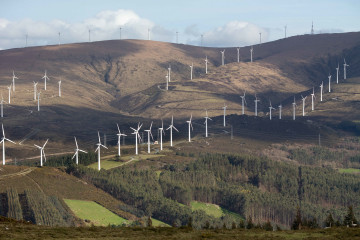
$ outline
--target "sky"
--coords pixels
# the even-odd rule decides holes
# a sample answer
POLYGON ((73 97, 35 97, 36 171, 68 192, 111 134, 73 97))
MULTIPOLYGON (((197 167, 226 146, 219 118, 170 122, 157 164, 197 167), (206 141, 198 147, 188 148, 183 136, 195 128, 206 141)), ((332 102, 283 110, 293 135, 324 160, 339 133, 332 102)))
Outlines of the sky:
POLYGON ((260 42, 260 32, 262 42, 273 41, 284 37, 286 28, 288 37, 296 35, 309 34, 313 21, 315 33, 335 33, 360 31, 360 1, 356 0, 224 0, 200 0, 192 1, 152 0, 19 0, 0 0, 0 50, 30 46, 53 45, 59 43, 59 32, 61 44, 65 43, 84 42, 89 41, 89 28, 90 30, 90 41, 98 41, 114 39, 122 39, 148 39, 149 35, 151 40, 215 47, 231 47, 252 45, 260 42))

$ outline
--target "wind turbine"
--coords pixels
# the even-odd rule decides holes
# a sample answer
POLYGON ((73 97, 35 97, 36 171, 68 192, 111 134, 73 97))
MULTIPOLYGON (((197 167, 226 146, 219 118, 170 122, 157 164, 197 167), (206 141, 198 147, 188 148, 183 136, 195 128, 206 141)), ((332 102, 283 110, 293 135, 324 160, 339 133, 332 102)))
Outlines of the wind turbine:
POLYGON ((173 146, 172 135, 172 129, 177 130, 175 131, 180 132, 174 127, 173 122, 173 117, 172 115, 171 125, 165 130, 169 130, 170 128, 170 146, 172 147, 173 146))
POLYGON ((193 62, 191 66, 190 64, 191 76, 191 81, 193 78, 193 62))
POLYGON ((250 49, 251 57, 251 62, 253 62, 253 47, 252 45, 250 49))
POLYGON ((136 144, 135 154, 138 155, 138 141, 140 141, 141 139, 140 134, 139 136, 139 131, 142 126, 142 123, 141 126, 139 122, 138 125, 137 129, 135 129, 131 127, 130 127, 134 132, 131 134, 135 134, 136 144), (139 138, 139 140, 137 139, 139 138))
POLYGON ((224 50, 219 52, 221 52, 222 61, 222 65, 224 65, 224 61, 225 55, 224 57, 225 50, 224 48, 224 50))
POLYGON ((277 107, 279 107, 279 118, 281 121, 282 115, 282 104, 281 104, 277 107))
POLYGON ((244 103, 247 104, 246 101, 245 97, 246 91, 244 91, 244 95, 239 97, 243 98, 242 99, 242 115, 244 115, 244 103))
POLYGON ((150 128, 147 130, 144 131, 148 133, 148 153, 150 153, 150 143, 151 145, 150 139, 150 135, 153 140, 153 134, 152 136, 151 130, 153 122, 151 122, 150 128))
POLYGON ((295 95, 294 98, 294 102, 292 103, 293 107, 293 120, 295 120, 296 116, 296 106, 295 95))
POLYGON ((9 91, 8 97, 9 101, 9 105, 11 102, 11 93, 12 85, 11 83, 9 87, 7 87, 9 91))
POLYGON ((222 107, 224 110, 223 121, 223 125, 225 128, 226 124, 226 118, 225 120, 226 116, 226 109, 227 107, 224 102, 224 107, 222 107))
POLYGON ((171 81, 171 65, 169 65, 168 70, 168 79, 170 83, 171 81))
POLYGON ((13 69, 12 83, 13 91, 14 93, 15 89, 15 79, 17 79, 19 78, 15 76, 14 71, 13 69))
POLYGON ((314 86, 313 89, 313 93, 311 94, 312 104, 312 111, 314 111, 314 99, 316 98, 315 95, 314 90, 314 86))
POLYGON ((160 132, 160 150, 163 150, 162 138, 162 134, 166 135, 165 134, 165 133, 163 125, 163 119, 162 122, 161 128, 159 128, 160 132))
POLYGON ((350 65, 347 65, 346 60, 345 62, 345 57, 344 59, 344 65, 343 63, 344 69, 344 81, 346 78, 346 67, 350 65))
POLYGON ((270 110, 269 114, 270 112, 270 120, 272 120, 272 110, 274 110, 276 109, 272 107, 271 101, 270 100, 269 112, 270 110))
POLYGON ((3 103, 5 103, 4 99, 3 101, 3 96, 1 93, 1 103, 0 101, 1 105, 1 118, 3 118, 3 103))
POLYGON ((208 119, 211 120, 212 120, 209 116, 208 118, 208 113, 206 109, 206 116, 203 118, 205 118, 205 122, 203 123, 205 123, 205 127, 206 131, 205 137, 208 137, 208 124, 207 123, 208 119))
POLYGON ((303 105, 302 103, 302 115, 305 116, 305 101, 307 97, 307 96, 304 97, 301 95, 303 105))
POLYGON ((47 75, 47 70, 45 70, 45 73, 43 77, 41 78, 44 79, 44 88, 46 92, 47 87, 46 89, 46 84, 47 80, 50 80, 47 75))
POLYGON ((44 149, 49 139, 47 139, 44 145, 41 147, 35 144, 33 145, 36 146, 39 150, 40 148, 40 165, 42 168, 43 164, 43 156, 46 163, 46 158, 45 154, 44 149))
POLYGON ((40 111, 40 103, 39 105, 40 100, 40 96, 41 92, 39 92, 37 97, 38 103, 38 111, 40 111))
POLYGON ((237 60, 238 64, 240 60, 240 53, 239 52, 240 48, 238 46, 237 51, 237 60))
POLYGON ((258 116, 257 109, 258 102, 261 100, 258 100, 256 94, 255 95, 255 101, 254 99, 255 105, 255 116, 258 116))
POLYGON ((59 87, 59 94, 58 94, 60 98, 61 96, 61 78, 59 82, 58 81, 59 87))
POLYGON ((101 144, 101 141, 99 131, 98 134, 98 139, 99 141, 96 145, 98 146, 95 151, 96 152, 98 152, 98 171, 100 171, 100 157, 101 159, 100 153, 101 147, 103 147, 107 149, 108 149, 107 147, 101 144))
POLYGON ((287 29, 287 25, 284 26, 285 34, 285 39, 286 37, 287 29))
POLYGON ((14 144, 16 144, 16 143, 9 139, 5 137, 5 134, 3 124, 2 125, 2 130, 3 136, 0 143, 2 143, 3 149, 3 165, 5 165, 5 141, 8 141, 14 144))
POLYGON ((34 85, 34 100, 36 100, 37 92, 37 86, 38 82, 33 81, 34 85))
POLYGON ((323 101, 323 85, 324 87, 323 83, 323 81, 320 86, 320 101, 323 101))
POLYGON ((259 32, 260 38, 260 45, 261 43, 261 34, 263 33, 259 32))
POLYGON ((329 81, 329 94, 331 91, 331 77, 330 72, 328 77, 329 81))
POLYGON ((338 84, 339 74, 339 62, 338 65, 336 69, 337 76, 336 81, 337 85, 338 84))
POLYGON ((79 161, 78 162, 78 157, 79 151, 84 153, 88 153, 86 151, 79 149, 77 141, 75 135, 74 137, 76 145, 75 153, 72 158, 73 160, 75 156, 76 158, 76 165, 78 165, 79 161))
POLYGON ((207 75, 208 71, 208 62, 209 62, 207 57, 206 55, 205 64, 205 69, 207 71, 205 71, 207 75))
POLYGON ((126 134, 122 133, 121 132, 119 127, 117 123, 118 132, 117 137, 118 135, 118 156, 121 156, 121 151, 120 147, 121 143, 121 136, 127 136, 126 134))
POLYGON ((185 121, 188 123, 189 130, 188 135, 188 141, 191 142, 191 129, 193 132, 192 117, 192 113, 189 121, 185 121))

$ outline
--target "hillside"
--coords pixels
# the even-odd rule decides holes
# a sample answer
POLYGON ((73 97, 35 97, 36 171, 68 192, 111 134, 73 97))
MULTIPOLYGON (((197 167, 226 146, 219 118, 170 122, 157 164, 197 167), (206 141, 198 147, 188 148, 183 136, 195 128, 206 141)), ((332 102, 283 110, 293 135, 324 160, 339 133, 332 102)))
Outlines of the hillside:
MULTIPOLYGON (((254 63, 250 62, 249 47, 240 48, 240 63, 236 63, 236 48, 227 48, 225 54, 225 66, 220 66, 220 48, 210 48, 151 41, 129 40, 120 40, 15 49, 0 51, 0 85, 4 99, 7 101, 8 92, 7 87, 11 82, 11 75, 13 68, 17 77, 15 92, 12 92, 11 104, 5 104, 3 122, 8 137, 22 145, 7 144, 6 155, 22 159, 40 154, 33 144, 43 144, 48 137, 47 153, 68 153, 74 144, 73 136, 77 136, 80 145, 87 149, 93 149, 99 130, 102 137, 107 134, 109 140, 115 142, 116 123, 129 134, 127 142, 133 142, 129 127, 133 127, 139 122, 145 122, 145 126, 150 124, 150 118, 155 120, 154 128, 158 127, 162 117, 168 125, 171 115, 174 115, 176 126, 186 130, 185 118, 192 114, 200 122, 207 108, 210 116, 220 116, 223 112, 222 107, 226 102, 228 114, 241 114, 241 95, 245 90, 247 102, 245 113, 253 117, 255 93, 260 100, 259 106, 259 115, 267 119, 269 99, 276 108, 280 102, 284 105, 283 116, 288 119, 292 116, 292 97, 296 93, 297 105, 297 115, 301 114, 300 94, 308 94, 314 85, 318 94, 320 81, 326 81, 330 68, 333 75, 338 61, 345 57, 350 65, 348 72, 348 78, 360 76, 359 68, 354 67, 360 63, 359 53, 360 33, 343 33, 296 36, 254 46, 254 63), (39 82, 38 87, 41 91, 40 100, 40 112, 37 111, 37 102, 33 100, 33 81, 39 82), (169 64, 172 70, 169 91, 165 91, 165 77, 169 64), (42 77, 46 69, 50 79, 45 92, 42 77), (209 73, 205 75, 204 56, 209 58, 209 73), (194 63, 194 79, 190 81, 190 63, 194 63), (58 82, 61 78, 62 84, 62 97, 58 97, 58 82)), ((330 114, 331 105, 318 104, 318 96, 316 106, 322 106, 313 113, 309 111, 309 96, 307 104, 308 117, 338 124, 343 116, 351 114, 351 121, 356 119, 357 104, 344 108, 347 99, 336 107, 343 110, 336 115, 330 114)), ((355 103, 357 89, 348 100, 355 103)), ((252 130, 261 129, 260 125, 253 125, 252 130)), ((301 123, 294 130, 303 128, 301 123)), ((354 86, 358 86, 358 81, 354 80, 354 86)))

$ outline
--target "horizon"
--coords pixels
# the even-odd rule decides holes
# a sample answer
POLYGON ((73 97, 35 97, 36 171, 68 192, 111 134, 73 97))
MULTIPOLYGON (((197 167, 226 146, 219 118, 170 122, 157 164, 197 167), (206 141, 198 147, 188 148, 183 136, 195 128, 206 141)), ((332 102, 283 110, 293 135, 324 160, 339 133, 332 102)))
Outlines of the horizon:
POLYGON ((311 26, 313 21, 315 34, 324 33, 333 33, 356 32, 360 30, 356 24, 360 19, 356 10, 360 8, 360 2, 349 0, 341 3, 323 0, 315 2, 305 1, 294 3, 280 0, 275 4, 262 0, 255 3, 248 1, 241 2, 230 0, 221 3, 215 2, 197 1, 188 6, 190 2, 186 1, 181 4, 169 3, 161 0, 155 5, 141 0, 128 3, 121 3, 111 0, 99 2, 94 1, 65 1, 48 3, 44 0, 30 1, 16 1, 5 1, 0 12, 0 50, 33 46, 59 45, 59 32, 60 34, 60 44, 89 42, 89 28, 90 30, 90 42, 120 39, 131 39, 148 40, 148 29, 150 29, 150 40, 208 47, 240 47, 260 43, 260 32, 262 43, 285 38, 285 25, 287 37, 307 34, 311 34, 311 26), (330 12, 337 12, 336 16, 327 13, 330 12), (189 13, 184 17, 184 11, 189 13), (85 2, 87 9, 83 8, 85 2), (325 5, 327 11, 323 10, 325 5))

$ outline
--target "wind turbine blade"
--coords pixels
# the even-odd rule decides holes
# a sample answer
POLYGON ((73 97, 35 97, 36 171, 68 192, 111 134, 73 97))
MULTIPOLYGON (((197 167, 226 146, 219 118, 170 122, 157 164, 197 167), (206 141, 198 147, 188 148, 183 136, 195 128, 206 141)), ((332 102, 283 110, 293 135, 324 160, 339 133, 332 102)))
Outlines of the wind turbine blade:
POLYGON ((78 148, 78 144, 75 136, 74 135, 76 146, 77 150, 78 148))
POLYGON ((99 143, 101 143, 101 141, 99 132, 98 130, 98 135, 99 143))
POLYGON ((46 157, 44 149, 40 150, 44 153, 43 154, 45 162, 46 162, 46 157))
POLYGON ((213 120, 209 117, 208 118, 209 120, 213 120))
POLYGON ((17 144, 15 142, 9 139, 5 138, 4 139, 14 144, 17 144))
POLYGON ((99 150, 100 146, 99 144, 95 151, 96 152, 99 150))
POLYGON ((35 144, 33 145, 40 149, 41 149, 43 148, 35 144))
POLYGON ((153 126, 153 121, 152 121, 149 129, 151 132, 152 124, 153 126))
POLYGON ((101 146, 107 149, 109 149, 107 147, 101 144, 101 146))
POLYGON ((45 148, 46 144, 47 144, 49 139, 48 138, 42 148, 45 148))
POLYGON ((169 130, 172 126, 171 124, 166 130, 169 130))
POLYGON ((154 141, 154 139, 152 133, 150 131, 150 135, 153 141, 154 141))
POLYGON ((116 124, 118 129, 118 132, 121 133, 119 128, 118 124, 116 124))
POLYGON ((80 149, 77 150, 84 153, 86 153, 88 152, 80 149))
POLYGON ((133 131, 137 131, 137 130, 131 127, 130 127, 133 131))
POLYGON ((77 149, 74 155, 73 154, 72 161, 74 159, 78 151, 77 149))
POLYGON ((3 124, 2 125, 2 130, 3 136, 5 139, 5 136, 3 124))
POLYGON ((138 130, 140 130, 143 124, 141 124, 138 128, 138 130))
POLYGON ((176 129, 177 128, 173 126, 173 129, 177 131, 178 132, 180 132, 176 129))
POLYGON ((193 126, 191 122, 190 125, 192 129, 193 132, 193 126))

